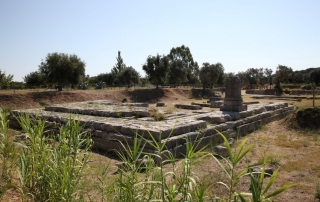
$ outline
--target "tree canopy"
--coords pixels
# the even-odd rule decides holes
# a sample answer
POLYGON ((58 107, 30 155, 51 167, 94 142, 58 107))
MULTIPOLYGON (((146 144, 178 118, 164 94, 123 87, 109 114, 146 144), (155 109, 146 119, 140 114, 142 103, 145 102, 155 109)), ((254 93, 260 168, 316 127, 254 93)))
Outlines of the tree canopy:
POLYGON ((143 69, 148 77, 150 82, 155 84, 156 86, 157 89, 159 87, 157 86, 164 84, 166 81, 169 70, 170 70, 169 57, 162 55, 164 56, 160 56, 158 53, 157 56, 148 56, 146 63, 143 65, 143 69))
POLYGON ((280 89, 278 90, 282 91, 281 82, 288 82, 289 78, 291 78, 291 77, 293 73, 292 69, 293 68, 282 65, 278 65, 275 75, 275 88, 280 89))
POLYGON ((204 90, 207 86, 208 87, 212 88, 214 84, 218 82, 219 77, 224 75, 224 71, 223 67, 221 63, 213 64, 207 63, 203 63, 203 64, 200 70, 199 76, 204 90))
POLYGON ((171 49, 169 54, 168 55, 169 59, 170 57, 170 61, 169 82, 171 84, 176 84, 187 83, 193 84, 197 83, 199 74, 199 67, 197 62, 194 62, 191 52, 189 48, 189 47, 182 45, 182 46, 174 48, 171 49))
POLYGON ((318 69, 314 70, 310 73, 310 81, 316 84, 316 86, 319 86, 320 82, 320 70, 318 69))
POLYGON ((139 83, 140 76, 139 74, 133 67, 129 66, 130 67, 127 67, 122 71, 121 76, 122 81, 126 84, 128 88, 132 85, 135 85, 139 83))
POLYGON ((126 64, 125 64, 121 55, 121 53, 122 52, 118 51, 118 57, 116 57, 117 62, 112 69, 111 72, 114 77, 114 83, 119 84, 122 82, 120 77, 123 70, 125 70, 126 66, 126 64))
POLYGON ((39 72, 43 74, 47 83, 52 84, 63 85, 68 84, 72 84, 76 85, 80 83, 84 79, 85 75, 85 62, 80 59, 77 55, 69 55, 64 53, 60 53, 54 52, 56 53, 49 53, 44 61, 43 59, 41 63, 39 66, 39 72))
POLYGON ((241 79, 242 85, 261 85, 272 84, 272 69, 264 68, 250 68, 243 72, 238 72, 237 76, 241 79))
POLYGON ((10 83, 11 83, 13 79, 13 75, 6 75, 4 71, 3 73, 0 69, 0 89, 8 89, 10 87, 10 83))
POLYGON ((28 87, 40 87, 40 86, 45 84, 44 77, 44 75, 38 71, 34 71, 36 72, 32 72, 27 75, 23 78, 25 83, 26 83, 27 88, 28 87))

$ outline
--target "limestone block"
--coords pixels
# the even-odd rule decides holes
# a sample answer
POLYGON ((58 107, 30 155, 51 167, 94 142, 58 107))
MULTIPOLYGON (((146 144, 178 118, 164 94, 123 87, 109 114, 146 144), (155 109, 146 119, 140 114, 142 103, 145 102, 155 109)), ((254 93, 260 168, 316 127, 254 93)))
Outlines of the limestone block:
POLYGON ((224 102, 221 100, 217 101, 213 101, 209 102, 211 103, 211 108, 218 108, 222 107, 224 102))
POLYGON ((143 110, 135 110, 134 112, 133 110, 134 116, 141 117, 149 117, 150 115, 149 111, 143 110))
POLYGON ((228 129, 228 124, 224 123, 222 124, 218 124, 220 125, 213 126, 213 128, 220 132, 224 131, 228 129))
POLYGON ((218 145, 214 147, 214 154, 220 156, 225 157, 223 158, 229 157, 229 153, 226 147, 219 145, 218 145))
POLYGON ((174 106, 177 108, 187 109, 196 110, 202 109, 202 107, 198 105, 194 105, 180 104, 175 104, 174 106))
POLYGON ((165 103, 161 102, 157 102, 159 103, 156 103, 156 107, 161 107, 165 106, 165 103))
POLYGON ((102 124, 103 126, 104 122, 97 121, 93 121, 91 125, 92 128, 96 130, 101 130, 102 128, 102 124))

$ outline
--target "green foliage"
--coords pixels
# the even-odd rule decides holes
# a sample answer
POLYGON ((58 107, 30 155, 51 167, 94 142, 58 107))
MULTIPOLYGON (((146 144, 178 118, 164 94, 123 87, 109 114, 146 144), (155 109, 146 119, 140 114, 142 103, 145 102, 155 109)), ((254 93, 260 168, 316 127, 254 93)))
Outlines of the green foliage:
POLYGON ((316 69, 318 70, 313 70, 310 74, 310 80, 311 82, 316 84, 316 86, 319 86, 320 84, 320 69, 316 69))
POLYGON ((10 85, 13 79, 13 75, 6 75, 4 71, 3 73, 0 69, 0 89, 6 89, 10 88, 10 85))
POLYGON ((224 69, 221 63, 214 64, 204 63, 200 70, 199 77, 204 89, 207 87, 208 87, 212 88, 214 84, 216 84, 219 78, 224 76, 224 69))
POLYGON ((125 103, 129 100, 127 98, 123 98, 122 101, 122 103, 125 103))
POLYGON ((131 85, 135 85, 139 84, 140 80, 140 76, 139 74, 133 67, 129 66, 130 67, 126 67, 121 73, 120 77, 122 82, 123 82, 127 85, 128 89, 131 85))
POLYGON ((243 86, 248 85, 272 85, 272 69, 264 68, 250 68, 243 72, 238 72, 237 75, 241 80, 243 86))
POLYGON ((305 128, 314 129, 318 129, 320 126, 320 108, 305 108, 307 109, 302 109, 297 112, 296 117, 297 122, 300 127, 305 128))
POLYGON ((270 193, 268 192, 270 188, 273 184, 276 178, 278 171, 277 169, 272 175, 271 175, 269 180, 268 181, 265 186, 262 186, 266 183, 264 183, 265 179, 265 166, 263 166, 262 169, 261 173, 255 173, 251 172, 249 173, 250 179, 250 193, 240 193, 238 192, 240 200, 243 202, 245 202, 245 196, 248 196, 252 199, 249 201, 258 202, 269 201, 272 197, 277 195, 289 188, 297 185, 294 184, 286 185, 285 185, 281 187, 270 193))
POLYGON ((118 152, 123 164, 119 169, 116 182, 114 186, 114 196, 113 201, 204 201, 209 187, 205 186, 206 184, 200 183, 198 177, 193 171, 194 166, 202 159, 209 155, 209 153, 204 152, 203 149, 199 150, 199 142, 192 143, 187 140, 186 147, 186 153, 181 162, 177 165, 172 153, 166 150, 166 141, 160 143, 155 140, 150 133, 150 137, 153 141, 148 143, 157 150, 157 153, 148 154, 144 152, 146 141, 143 137, 136 135, 132 147, 127 144, 121 143, 123 147, 123 152, 118 152), (173 163, 171 170, 164 169, 164 165, 168 163, 173 163), (140 174, 141 170, 145 172, 143 175, 140 174), (157 159, 156 164, 153 159, 157 159), (181 174, 178 170, 182 170, 181 174))
POLYGON ((154 117, 155 121, 162 121, 166 119, 166 115, 162 113, 159 113, 155 110, 154 110, 150 112, 150 117, 154 117))
POLYGON ((214 157, 217 162, 227 175, 229 182, 218 182, 226 187, 228 191, 228 201, 240 201, 245 202, 247 197, 252 198, 248 201, 261 202, 265 200, 277 195, 289 188, 296 185, 293 184, 284 186, 270 193, 268 192, 271 186, 272 186, 277 175, 278 169, 271 175, 269 180, 264 188, 263 187, 265 175, 265 166, 268 159, 264 159, 262 163, 258 163, 248 166, 244 168, 239 168, 238 164, 245 158, 249 151, 251 151, 254 145, 245 146, 247 139, 243 140, 235 152, 233 152, 226 138, 223 134, 219 133, 224 140, 224 144, 227 149, 229 155, 228 159, 221 157, 226 163, 226 165, 221 162, 218 158, 214 157), (251 181, 250 188, 250 192, 242 192, 234 190, 235 185, 245 176, 249 175, 251 181), (262 165, 262 171, 253 173, 252 168, 253 166, 262 165))
POLYGON ((190 50, 187 46, 182 45, 182 46, 174 48, 171 49, 169 54, 167 55, 170 59, 170 68, 169 75, 168 79, 170 84, 180 84, 184 83, 195 84, 198 82, 199 71, 199 67, 197 62, 194 62, 193 57, 190 50))
POLYGON ((314 194, 315 198, 316 199, 320 199, 320 182, 316 182, 315 185, 315 189, 316 193, 314 194))
POLYGON ((40 102, 39 100, 39 104, 42 106, 48 106, 49 105, 45 100, 41 100, 40 102))
POLYGON ((149 81, 157 85, 156 86, 158 89, 158 85, 164 84, 167 79, 170 68, 169 57, 162 55, 164 56, 160 56, 158 53, 157 56, 148 56, 146 63, 143 65, 143 69, 148 77, 149 81))
POLYGON ((114 66, 111 71, 111 73, 113 76, 114 80, 113 82, 118 85, 122 83, 122 79, 121 76, 122 72, 126 69, 126 66, 124 62, 123 63, 123 58, 121 57, 121 53, 122 52, 118 51, 118 57, 116 58, 117 62, 114 66))
POLYGON ((25 83, 23 82, 13 81, 11 82, 10 83, 10 89, 24 89, 25 87, 25 83))
POLYGON ((116 58, 117 62, 114 66, 111 71, 111 73, 117 76, 118 75, 126 68, 125 62, 124 64, 123 59, 121 56, 121 52, 119 50, 118 52, 118 57, 116 58))
POLYGON ((282 89, 281 82, 288 82, 291 77, 292 77, 293 73, 292 69, 293 68, 282 65, 278 65, 275 75, 275 88, 278 89, 281 94, 283 90, 282 89))
POLYGON ((43 60, 39 66, 39 73, 44 75, 46 82, 50 84, 59 84, 57 85, 72 84, 76 85, 80 83, 81 83, 85 76, 85 62, 80 59, 77 55, 69 55, 64 53, 60 53, 54 52, 56 53, 49 53, 44 61, 43 60))
POLYGON ((40 71, 34 71, 36 72, 32 72, 27 75, 23 78, 25 83, 26 83, 27 88, 39 87, 45 85, 45 76, 44 74, 39 72, 40 71))
POLYGON ((27 115, 21 115, 18 119, 23 131, 27 133, 29 137, 27 145, 26 145, 20 158, 20 163, 19 176, 21 185, 20 189, 24 199, 31 199, 34 201, 72 201, 79 200, 82 194, 79 186, 82 182, 82 177, 88 163, 88 151, 91 146, 91 141, 86 134, 82 132, 82 128, 77 121, 70 119, 66 122, 66 125, 60 128, 60 132, 57 138, 58 142, 55 144, 48 144, 48 137, 44 136, 45 121, 40 119, 35 120, 27 115))
POLYGON ((112 73, 103 73, 96 76, 97 81, 101 81, 103 82, 107 85, 113 85, 114 82, 116 78, 115 77, 112 73))
MULTIPOLYGON (((241 161, 252 148, 253 146, 252 144, 246 147, 245 146, 247 139, 243 140, 235 153, 233 153, 230 145, 228 141, 224 135, 220 133, 219 133, 223 139, 224 140, 224 144, 227 150, 229 155, 228 159, 222 157, 223 161, 225 161, 227 166, 221 162, 219 158, 213 157, 227 175, 228 179, 227 178, 227 182, 217 182, 220 184, 226 187, 228 192, 228 201, 232 201, 232 200, 237 198, 238 196, 237 192, 234 189, 235 185, 239 182, 240 179, 247 175, 247 172, 248 168, 246 167, 244 168, 237 168, 237 164, 241 161)), ((249 166, 248 165, 249 168, 253 166, 253 165, 249 166)))
POLYGON ((123 113, 122 112, 118 112, 117 114, 117 118, 122 118, 123 117, 123 113))
POLYGON ((19 153, 17 149, 15 144, 10 138, 8 130, 8 121, 6 117, 6 112, 4 112, 0 107, 0 176, 0 200, 9 188, 14 187, 12 183, 13 176, 15 172, 13 171, 16 169, 18 161, 17 162, 19 153))

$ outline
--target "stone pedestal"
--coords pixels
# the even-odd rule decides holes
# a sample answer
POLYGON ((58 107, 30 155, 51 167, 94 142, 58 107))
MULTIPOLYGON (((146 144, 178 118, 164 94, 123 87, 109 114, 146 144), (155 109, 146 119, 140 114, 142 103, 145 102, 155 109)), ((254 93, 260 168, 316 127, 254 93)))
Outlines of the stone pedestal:
POLYGON ((239 77, 227 77, 226 80, 226 90, 225 94, 224 103, 222 107, 220 107, 220 111, 237 111, 235 112, 246 111, 248 106, 243 104, 243 100, 241 94, 241 79, 240 81, 239 77))

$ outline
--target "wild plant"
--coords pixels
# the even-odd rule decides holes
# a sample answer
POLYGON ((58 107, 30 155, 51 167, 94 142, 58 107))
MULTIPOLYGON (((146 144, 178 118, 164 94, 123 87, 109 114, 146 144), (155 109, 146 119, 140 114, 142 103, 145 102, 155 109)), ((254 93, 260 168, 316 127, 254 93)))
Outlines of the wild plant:
POLYGON ((110 164, 106 164, 108 165, 104 166, 102 171, 101 176, 98 177, 99 185, 99 187, 98 187, 101 194, 101 201, 103 202, 108 201, 108 197, 109 189, 108 191, 109 185, 108 181, 107 183, 108 173, 110 168, 110 164))
POLYGON ((268 192, 270 188, 273 184, 276 178, 279 169, 278 169, 271 175, 269 180, 268 181, 265 186, 262 186, 266 183, 264 183, 266 175, 265 170, 266 160, 265 160, 262 167, 262 171, 261 172, 257 172, 255 173, 250 170, 249 177, 250 175, 250 193, 241 193, 237 192, 239 197, 242 202, 246 202, 247 201, 245 197, 248 196, 250 201, 256 202, 271 201, 271 198, 279 194, 287 189, 297 185, 293 184, 285 185, 278 189, 270 193, 268 192))
POLYGON ((125 152, 120 152, 119 155, 123 163, 119 169, 115 188, 115 201, 204 201, 206 192, 208 188, 205 183, 201 183, 198 177, 193 171, 193 166, 210 154, 204 151, 205 148, 200 149, 199 145, 201 141, 196 141, 192 144, 190 140, 186 140, 186 152, 183 158, 181 159, 174 158, 174 154, 166 149, 167 140, 160 142, 156 141, 152 135, 150 134, 152 141, 148 141, 137 135, 131 148, 128 144, 122 144, 125 152), (146 144, 150 144, 156 151, 155 153, 149 153, 143 152, 146 144), (164 165, 171 163, 171 169, 164 165), (139 173, 143 170, 145 173, 141 174, 139 173))
POLYGON ((8 121, 6 115, 8 113, 4 112, 0 107, 0 169, 1 173, 0 188, 1 186, 0 199, 2 198, 2 197, 10 187, 14 187, 14 186, 11 182, 13 177, 13 173, 17 165, 18 155, 18 150, 16 149, 16 145, 10 138, 9 132, 8 129, 8 121))
POLYGON ((162 113, 160 113, 156 110, 152 110, 150 113, 150 117, 154 117, 155 121, 162 121, 166 119, 166 115, 162 113))
POLYGON ((320 182, 318 181, 319 182, 315 182, 315 195, 314 193, 315 199, 320 199, 320 182))
POLYGON ((252 148, 253 144, 248 145, 250 146, 245 147, 245 145, 247 141, 247 139, 243 140, 239 146, 238 150, 234 153, 233 152, 230 145, 228 141, 224 135, 218 131, 217 131, 223 139, 224 140, 224 144, 228 152, 230 158, 226 158, 222 157, 220 158, 227 164, 225 165, 223 164, 220 159, 214 156, 213 156, 216 161, 223 170, 227 175, 228 180, 227 178, 226 182, 218 182, 218 184, 220 184, 226 187, 228 192, 228 201, 237 200, 238 195, 236 191, 235 190, 235 186, 239 181, 242 178, 247 175, 247 172, 248 168, 237 168, 238 163, 239 163, 252 148))
POLYGON ((143 142, 139 140, 137 136, 133 139, 133 145, 131 148, 127 143, 125 144, 121 142, 120 143, 122 146, 123 151, 116 151, 121 160, 122 165, 119 165, 119 169, 114 191, 115 193, 115 201, 135 201, 141 195, 141 191, 137 185, 139 181, 138 176, 139 171, 141 164, 139 164, 139 160, 142 156, 142 152, 144 147, 143 142))
POLYGON ((48 145, 48 137, 44 136, 45 120, 35 117, 31 117, 25 114, 17 118, 24 132, 28 133, 29 139, 24 149, 20 158, 20 168, 19 172, 21 187, 20 189, 23 195, 23 199, 31 199, 35 201, 72 201, 81 199, 81 194, 80 185, 82 181, 82 176, 88 163, 88 151, 91 146, 91 139, 83 132, 83 128, 79 124, 79 122, 72 119, 67 120, 66 124, 60 128, 60 132, 57 136, 58 141, 48 145))
POLYGON ((263 159, 263 161, 255 164, 249 165, 245 167, 239 167, 238 164, 245 158, 249 151, 251 151, 253 147, 253 143, 245 147, 247 140, 248 139, 244 139, 240 144, 238 148, 233 152, 227 139, 222 133, 218 132, 223 139, 224 140, 224 144, 229 154, 229 158, 225 158, 221 157, 224 162, 225 160, 226 164, 225 166, 218 157, 213 157, 227 175, 228 179, 226 181, 228 182, 218 182, 226 187, 228 191, 228 196, 227 201, 240 201, 245 202, 248 196, 252 198, 248 200, 250 201, 259 202, 271 199, 271 197, 275 196, 279 194, 289 188, 296 185, 285 185, 282 187, 271 193, 266 195, 270 187, 272 186, 277 175, 278 169, 270 176, 270 179, 264 189, 262 187, 264 182, 265 172, 265 166, 268 159, 263 159), (250 186, 250 192, 242 192, 238 190, 235 190, 235 185, 245 176, 250 176, 251 183, 250 186), (252 172, 252 167, 262 165, 262 172, 252 172))
POLYGON ((42 106, 48 106, 49 105, 45 100, 41 100, 40 102, 39 100, 39 104, 42 106))

